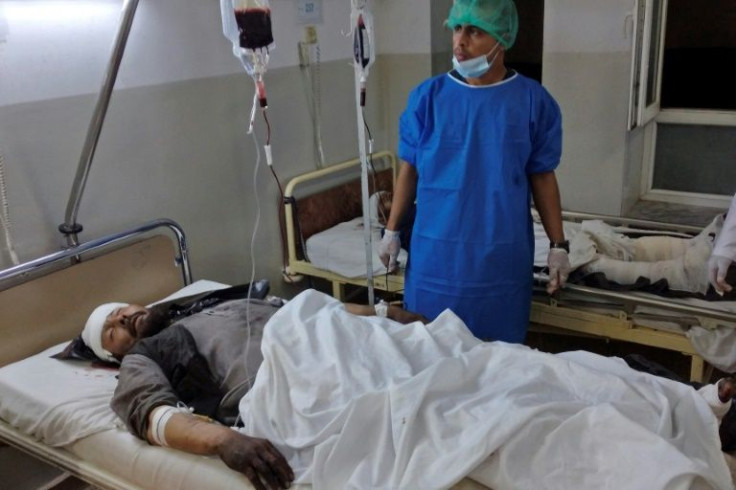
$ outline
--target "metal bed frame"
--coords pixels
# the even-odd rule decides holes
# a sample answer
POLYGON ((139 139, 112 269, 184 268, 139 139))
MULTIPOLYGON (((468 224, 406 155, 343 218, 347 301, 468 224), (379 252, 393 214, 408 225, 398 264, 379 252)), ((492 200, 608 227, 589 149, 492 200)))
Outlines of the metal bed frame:
MULTIPOLYGON (((186 239, 183 231, 177 223, 168 219, 160 219, 149 222, 130 230, 106 236, 0 271, 0 293, 5 294, 14 288, 24 286, 38 279, 44 279, 50 274, 59 272, 63 273, 104 256, 107 252, 132 251, 134 259, 141 254, 141 248, 133 248, 139 245, 147 246, 147 238, 158 238, 161 234, 156 232, 160 229, 166 229, 172 233, 171 241, 176 243, 177 248, 174 260, 175 267, 181 269, 181 280, 185 286, 192 282, 186 239), (93 259, 87 261, 87 256, 93 259)), ((16 448, 36 458, 59 468, 71 475, 78 477, 100 488, 109 489, 127 489, 134 488, 117 475, 87 462, 62 448, 50 447, 18 431, 4 421, 0 421, 0 442, 16 448)), ((139 273, 134 264, 130 271, 135 274, 139 273)))
MULTIPOLYGON (((333 296, 341 300, 345 300, 345 286, 349 284, 357 286, 366 286, 366 278, 350 278, 313 266, 308 260, 297 257, 297 232, 295 207, 295 195, 301 187, 306 187, 317 182, 326 180, 353 170, 360 171, 361 159, 353 159, 335 165, 295 177, 289 181, 284 191, 284 206, 288 254, 287 276, 303 275, 325 279, 331 283, 333 296)), ((373 277, 374 287, 378 290, 399 293, 403 292, 403 276, 393 275, 377 275, 373 277)), ((397 160, 395 155, 387 150, 373 154, 372 159, 386 159, 393 173, 394 185, 397 175, 397 160)))

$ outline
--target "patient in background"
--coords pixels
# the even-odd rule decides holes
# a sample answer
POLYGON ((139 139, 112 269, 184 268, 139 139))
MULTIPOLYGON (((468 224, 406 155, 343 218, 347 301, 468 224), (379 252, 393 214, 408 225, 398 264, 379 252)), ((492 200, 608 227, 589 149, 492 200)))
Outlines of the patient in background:
MULTIPOLYGON (((295 475, 283 455, 267 440, 250 437, 229 427, 236 425, 239 401, 249 389, 263 360, 260 347, 264 326, 283 303, 273 298, 267 301, 264 290, 251 294, 251 299, 233 293, 231 288, 214 292, 190 303, 161 305, 148 308, 134 304, 110 303, 97 307, 89 317, 81 338, 99 359, 120 364, 119 381, 110 405, 132 433, 154 445, 167 446, 196 454, 217 455, 232 469, 245 475, 257 489, 272 488, 288 488, 295 475)), ((373 306, 345 304, 346 311, 358 315, 381 315, 403 323, 426 322, 425 318, 392 305, 373 306)))
POLYGON ((581 273, 586 274, 603 273, 607 280, 623 285, 632 285, 642 278, 646 279, 653 283, 664 280, 670 290, 702 295, 709 299, 716 299, 713 295, 713 289, 709 291, 708 260, 713 249, 713 244, 723 225, 723 216, 718 216, 696 236, 691 238, 682 238, 670 236, 647 236, 636 238, 630 238, 617 232, 612 228, 599 221, 583 222, 580 233, 571 239, 571 248, 592 240, 595 252, 581 268, 581 273))

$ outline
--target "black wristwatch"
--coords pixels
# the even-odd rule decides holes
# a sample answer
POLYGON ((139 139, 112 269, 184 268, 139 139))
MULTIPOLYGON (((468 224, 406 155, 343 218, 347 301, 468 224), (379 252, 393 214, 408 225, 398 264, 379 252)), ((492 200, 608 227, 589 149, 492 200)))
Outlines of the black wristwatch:
POLYGON ((566 251, 569 255, 570 250, 569 241, 565 240, 560 242, 556 242, 550 241, 549 249, 562 249, 566 251))

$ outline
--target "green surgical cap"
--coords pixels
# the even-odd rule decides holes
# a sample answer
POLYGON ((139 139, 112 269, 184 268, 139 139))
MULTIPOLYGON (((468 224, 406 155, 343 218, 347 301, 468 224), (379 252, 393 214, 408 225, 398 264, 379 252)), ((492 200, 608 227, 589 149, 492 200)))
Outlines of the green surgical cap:
POLYGON ((469 24, 484 30, 495 37, 507 50, 514 44, 518 30, 518 14, 513 0, 454 0, 446 24, 450 28, 460 25, 469 24))

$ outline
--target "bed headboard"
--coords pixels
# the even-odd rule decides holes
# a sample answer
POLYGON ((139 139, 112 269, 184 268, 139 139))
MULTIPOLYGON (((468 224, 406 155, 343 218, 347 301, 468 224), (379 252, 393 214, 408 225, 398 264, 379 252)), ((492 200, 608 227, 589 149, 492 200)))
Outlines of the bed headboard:
MULTIPOLYGON (((290 180, 284 195, 287 200, 287 226, 291 228, 287 233, 294 233, 301 238, 291 241, 296 245, 295 256, 300 259, 305 258, 300 244, 314 234, 323 231, 340 223, 362 216, 362 195, 360 175, 360 159, 355 159, 302 175, 290 180), (324 187, 310 190, 310 184, 318 182, 324 187), (325 181, 334 183, 325 189, 325 181)), ((396 158, 391 152, 381 152, 373 156, 376 173, 369 178, 369 194, 381 191, 393 191, 396 172, 396 158)))
POLYGON ((184 284, 180 254, 169 236, 159 234, 154 236, 142 237, 117 246, 111 252, 108 248, 104 254, 73 264, 67 259, 64 268, 55 267, 53 271, 20 283, 0 291, 0 367, 54 345, 73 338, 81 332, 87 317, 93 308, 105 302, 115 301, 148 304, 181 288, 184 284))

